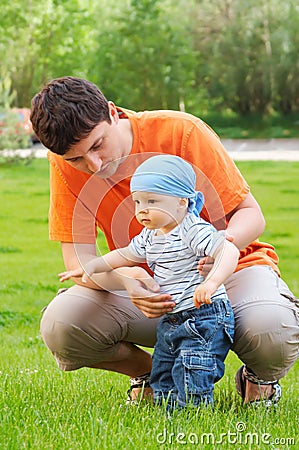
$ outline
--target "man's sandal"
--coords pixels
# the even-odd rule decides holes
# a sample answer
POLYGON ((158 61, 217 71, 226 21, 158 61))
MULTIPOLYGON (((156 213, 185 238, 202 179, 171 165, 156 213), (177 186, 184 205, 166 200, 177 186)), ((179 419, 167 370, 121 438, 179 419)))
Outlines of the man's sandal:
POLYGON ((144 395, 144 392, 146 388, 150 388, 150 372, 145 374, 134 378, 130 378, 130 387, 128 391, 127 392, 127 396, 126 405, 137 405, 141 399, 150 395, 144 395), (139 389, 140 391, 135 399, 132 399, 132 390, 134 389, 139 389))
POLYGON ((239 368, 236 374, 235 380, 236 384, 237 391, 244 401, 246 392, 246 380, 252 383, 260 386, 267 385, 271 385, 274 390, 273 394, 268 398, 263 400, 263 398, 251 401, 249 404, 255 406, 259 406, 263 405, 264 407, 268 408, 273 406, 276 407, 280 399, 282 394, 282 390, 278 380, 272 382, 259 379, 257 377, 253 372, 244 365, 239 368))

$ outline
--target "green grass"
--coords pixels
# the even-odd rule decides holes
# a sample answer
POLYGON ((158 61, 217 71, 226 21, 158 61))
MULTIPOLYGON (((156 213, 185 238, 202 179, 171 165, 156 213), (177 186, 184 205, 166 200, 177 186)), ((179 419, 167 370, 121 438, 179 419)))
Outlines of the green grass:
MULTIPOLYGON (((285 449, 298 447, 298 387, 299 365, 295 366, 281 382, 284 395, 277 412, 242 407, 240 398, 234 390, 234 374, 240 363, 232 352, 227 359, 227 368, 224 378, 216 386, 215 398, 216 404, 215 412, 207 411, 175 413, 170 420, 161 408, 144 405, 134 408, 123 406, 127 384, 126 377, 118 374, 88 369, 67 373, 61 373, 39 336, 40 311, 51 299, 59 286, 57 274, 63 267, 59 243, 48 242, 47 215, 49 200, 48 169, 46 160, 35 160, 30 166, 0 167, 1 208, 0 213, 0 256, 1 264, 0 287, 0 322, 1 344, 0 380, 1 384, 0 403, 0 449, 14 450, 27 449, 49 450, 122 449, 165 449, 194 448, 217 449, 229 448, 242 449, 285 449)), ((295 293, 299 296, 298 275, 299 241, 298 231, 299 215, 299 163, 283 162, 243 162, 237 164, 252 187, 253 193, 261 204, 267 220, 267 228, 263 238, 274 244, 281 258, 280 266, 284 277, 295 293)))

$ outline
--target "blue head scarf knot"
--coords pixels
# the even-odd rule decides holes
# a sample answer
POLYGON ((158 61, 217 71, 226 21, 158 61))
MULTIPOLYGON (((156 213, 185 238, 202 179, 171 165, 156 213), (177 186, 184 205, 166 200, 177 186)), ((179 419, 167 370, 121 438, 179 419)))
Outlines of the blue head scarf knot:
POLYGON ((130 186, 131 192, 139 191, 142 192, 150 192, 177 197, 189 199, 189 204, 188 211, 198 216, 203 207, 204 197, 201 192, 195 190, 196 178, 195 172, 190 164, 178 156, 170 155, 158 155, 150 158, 143 162, 136 170, 132 177, 130 186))

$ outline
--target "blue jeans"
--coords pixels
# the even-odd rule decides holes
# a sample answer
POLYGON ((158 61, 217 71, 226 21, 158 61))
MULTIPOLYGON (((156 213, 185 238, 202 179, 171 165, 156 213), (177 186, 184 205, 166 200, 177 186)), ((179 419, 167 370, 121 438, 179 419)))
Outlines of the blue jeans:
POLYGON ((154 350, 151 377, 151 385, 153 389, 155 403, 161 403, 165 401, 168 408, 183 407, 189 404, 196 406, 200 404, 213 404, 214 383, 222 378, 224 371, 224 361, 233 341, 234 329, 234 320, 233 311, 227 298, 215 300, 212 304, 204 304, 198 309, 194 308, 176 313, 165 314, 158 323, 157 342, 154 350))

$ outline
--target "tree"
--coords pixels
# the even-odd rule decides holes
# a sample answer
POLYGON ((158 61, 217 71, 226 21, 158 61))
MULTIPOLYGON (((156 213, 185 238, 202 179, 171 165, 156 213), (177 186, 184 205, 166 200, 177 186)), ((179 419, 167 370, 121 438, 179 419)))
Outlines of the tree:
POLYGON ((127 4, 125 9, 118 9, 109 32, 105 31, 99 34, 98 40, 99 44, 96 52, 99 56, 97 68, 91 73, 91 78, 101 86, 105 94, 120 104, 124 103, 129 107, 136 109, 152 109, 156 108, 173 109, 183 108, 183 104, 188 100, 188 95, 194 79, 195 55, 190 45, 188 34, 181 23, 174 23, 169 20, 170 4, 167 9, 163 9, 165 2, 157 0, 130 0, 127 4))
POLYGON ((66 75, 72 75, 87 78, 99 85, 108 98, 134 109, 156 108, 185 109, 196 114, 213 109, 223 110, 228 108, 242 114, 255 113, 268 113, 274 109, 285 113, 299 111, 299 39, 298 28, 299 24, 298 1, 258 0, 152 0, 47 0, 1 0, 0 31, 0 57, 1 63, 0 86, 9 79, 11 87, 5 94, 15 106, 30 106, 31 97, 50 79, 66 75))
POLYGON ((0 48, 0 57, 3 62, 2 69, 11 79, 13 87, 17 93, 14 103, 19 106, 29 106, 31 98, 41 85, 52 78, 69 74, 86 75, 86 68, 82 62, 86 58, 92 43, 93 26, 92 11, 88 9, 89 2, 85 0, 43 0, 42 7, 40 0, 32 0, 25 2, 18 0, 11 2, 7 0, 2 0, 0 25, 1 29, 0 48))
POLYGON ((298 110, 298 27, 299 18, 297 1, 293 0, 283 3, 277 0, 264 0, 263 4, 256 0, 249 2, 243 0, 211 0, 207 3, 203 0, 195 0, 190 10, 190 20, 193 38, 193 47, 201 53, 201 65, 197 67, 196 84, 205 86, 208 91, 210 98, 223 108, 229 107, 241 114, 254 113, 267 113, 277 106, 284 111, 292 110, 298 110))

